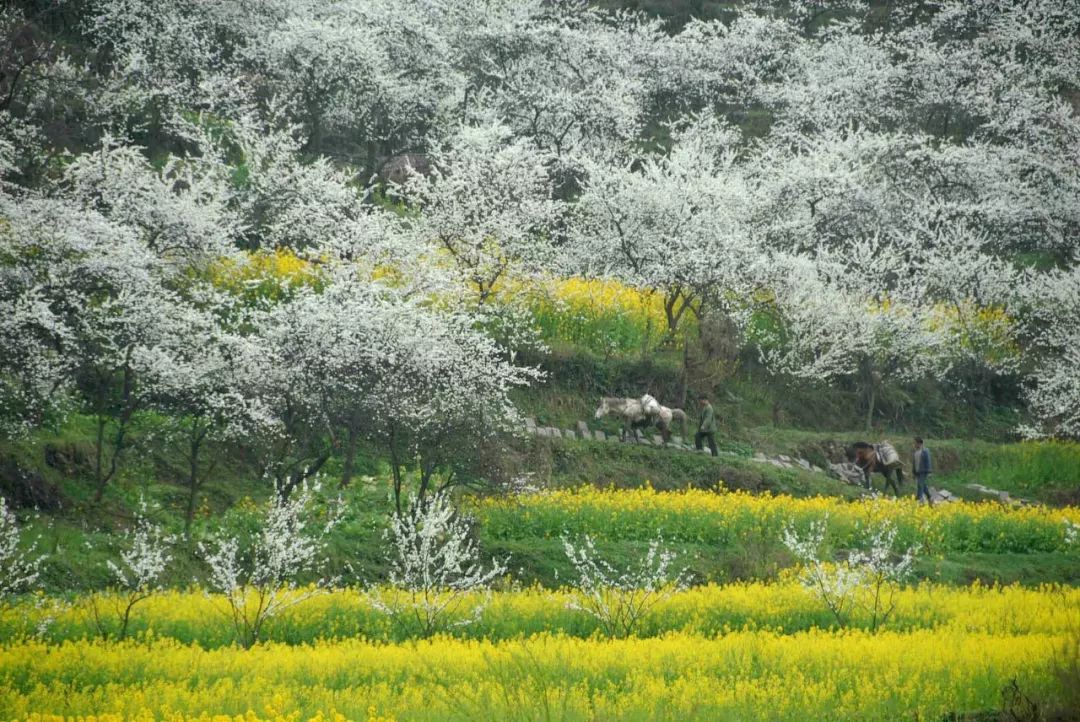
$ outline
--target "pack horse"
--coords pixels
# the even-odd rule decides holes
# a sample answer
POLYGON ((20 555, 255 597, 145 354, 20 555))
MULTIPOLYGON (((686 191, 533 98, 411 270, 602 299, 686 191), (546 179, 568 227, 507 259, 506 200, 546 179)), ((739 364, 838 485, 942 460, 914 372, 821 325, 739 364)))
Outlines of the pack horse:
POLYGON ((622 423, 620 438, 626 442, 628 434, 634 440, 638 439, 638 431, 655 425, 660 432, 665 443, 670 441, 672 423, 678 419, 685 437, 687 426, 687 415, 680 409, 663 406, 651 395, 646 394, 641 399, 613 397, 603 397, 594 415, 594 419, 600 419, 608 415, 613 415, 621 419, 622 423))

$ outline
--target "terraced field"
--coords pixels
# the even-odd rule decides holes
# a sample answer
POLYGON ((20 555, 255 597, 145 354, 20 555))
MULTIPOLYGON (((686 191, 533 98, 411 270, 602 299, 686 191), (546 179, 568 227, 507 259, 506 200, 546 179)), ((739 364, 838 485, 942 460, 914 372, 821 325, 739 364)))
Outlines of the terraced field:
MULTIPOLYGON (((1080 621, 1080 589, 1054 584, 1032 587, 951 586, 926 582, 897 588, 886 623, 874 624, 867 613, 853 613, 844 625, 791 568, 779 581, 664 588, 626 634, 613 634, 582 608, 582 588, 519 588, 510 574, 493 590, 464 593, 438 634, 428 637, 406 619, 389 619, 370 600, 406 592, 348 588, 315 594, 272 620, 260 642, 247 649, 236 643, 228 607, 221 598, 197 589, 160 592, 135 607, 125 641, 104 640, 92 609, 110 610, 122 597, 112 592, 72 598, 35 598, 7 607, 0 618, 0 707, 6 720, 190 720, 471 720, 480 719, 655 720, 945 719, 951 715, 998 715, 1008 700, 1034 700, 1041 710, 1067 710, 1080 621)), ((1080 558, 1072 528, 1080 519, 1078 511, 962 504, 931 510, 900 502, 857 502, 696 492, 662 493, 647 490, 558 492, 473 504, 486 538, 589 535, 614 538, 648 538, 660 531, 676 550, 682 541, 722 546, 755 535, 774 535, 829 518, 829 541, 836 549, 858 545, 869 528, 889 518, 905 542, 923 540, 928 554, 953 548, 1054 550, 1080 558)))

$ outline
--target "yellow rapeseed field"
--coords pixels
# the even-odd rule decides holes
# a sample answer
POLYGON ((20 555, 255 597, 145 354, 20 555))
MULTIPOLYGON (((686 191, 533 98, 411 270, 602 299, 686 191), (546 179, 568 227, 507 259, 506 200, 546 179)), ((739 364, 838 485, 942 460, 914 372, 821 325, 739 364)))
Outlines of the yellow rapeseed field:
MULTIPOLYGON (((894 630, 951 629, 990 634, 1061 634, 1080 625, 1080 588, 1048 585, 1039 588, 982 586, 959 587, 925 583, 900 590, 888 627, 894 630)), ((733 631, 779 630, 793 632, 829 627, 835 622, 827 609, 795 580, 774 583, 752 582, 698 586, 676 593, 656 606, 639 624, 637 636, 659 636, 675 632, 708 637, 733 631)), ((568 607, 574 591, 537 588, 472 593, 463 606, 469 610, 486 601, 486 607, 477 622, 458 629, 455 636, 503 640, 549 632, 585 638, 597 634, 598 626, 591 617, 568 607)), ((400 639, 409 636, 410 629, 397 626, 373 608, 361 590, 343 589, 319 595, 289 610, 269 624, 267 640, 302 644, 332 638, 400 639)), ((133 615, 130 629, 133 637, 165 637, 209 648, 232 645, 234 634, 223 601, 193 590, 161 592, 140 604, 133 615)), ((51 620, 42 639, 55 643, 94 637, 98 633, 86 598, 58 610, 39 601, 0 611, 0 639, 15 639, 37 628, 44 618, 51 620)), ((107 595, 98 598, 99 609, 111 609, 107 595)), ((851 622, 856 627, 869 621, 856 616, 851 622)))
POLYGON ((488 535, 494 538, 557 537, 566 534, 587 534, 606 539, 646 539, 659 534, 667 539, 732 546, 754 537, 778 538, 786 524, 802 527, 828 514, 831 539, 844 544, 856 542, 886 521, 897 525, 899 543, 918 544, 924 553, 951 551, 1019 552, 1068 550, 1065 521, 1080 525, 1080 508, 1013 507, 984 503, 954 503, 930 507, 914 503, 911 498, 865 500, 850 502, 834 497, 801 498, 693 490, 659 492, 649 488, 629 490, 598 489, 588 486, 511 498, 491 498, 477 503, 476 511, 488 535))
POLYGON ((246 650, 230 647, 209 650, 168 640, 116 644, 81 641, 52 646, 31 641, 5 647, 0 665, 0 705, 7 720, 45 720, 59 716, 105 720, 172 720, 211 719, 218 715, 269 720, 350 719, 446 720, 457 719, 680 720, 935 719, 951 711, 994 709, 1004 685, 1015 679, 1026 693, 1051 701, 1057 694, 1049 665, 1059 638, 1050 634, 1009 635, 951 629, 880 633, 808 631, 790 635, 772 631, 736 632, 715 639, 677 632, 657 638, 612 641, 548 635, 498 642, 443 638, 399 644, 380 644, 354 639, 293 646, 271 643, 246 650))

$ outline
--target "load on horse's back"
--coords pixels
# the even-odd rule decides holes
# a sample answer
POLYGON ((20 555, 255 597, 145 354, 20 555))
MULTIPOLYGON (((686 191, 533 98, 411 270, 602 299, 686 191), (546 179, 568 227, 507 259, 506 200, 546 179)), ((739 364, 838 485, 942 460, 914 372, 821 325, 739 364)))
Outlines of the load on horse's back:
POLYGON ((656 424, 666 444, 670 439, 672 422, 677 419, 681 425, 683 437, 686 437, 688 417, 683 410, 676 408, 671 408, 661 405, 653 396, 646 394, 641 399, 642 407, 646 414, 656 418, 656 424))
POLYGON ((866 488, 871 488, 871 473, 876 472, 881 473, 896 496, 900 496, 899 485, 904 484, 902 464, 898 453, 891 443, 884 441, 874 444, 861 441, 854 444, 848 457, 853 457, 854 462, 863 472, 866 488))

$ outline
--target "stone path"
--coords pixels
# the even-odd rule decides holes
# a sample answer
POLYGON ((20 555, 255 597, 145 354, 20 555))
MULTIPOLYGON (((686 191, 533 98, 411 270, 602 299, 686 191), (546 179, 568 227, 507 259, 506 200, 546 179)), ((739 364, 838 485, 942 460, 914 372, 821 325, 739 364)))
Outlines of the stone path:
POLYGON ((966 487, 989 497, 994 497, 1003 504, 1036 506, 1040 503, 1031 500, 1020 498, 1014 498, 1007 492, 991 488, 979 483, 967 483, 966 487))
MULTIPOLYGON (((561 429, 556 427, 540 426, 534 418, 525 418, 524 429, 528 434, 540 437, 573 439, 578 438, 590 440, 617 443, 623 443, 617 435, 608 435, 600 430, 591 430, 585 421, 577 421, 574 429, 561 429)), ((834 475, 802 458, 794 458, 784 455, 769 457, 759 452, 750 457, 741 457, 753 462, 772 465, 778 468, 794 469, 799 468, 809 471, 834 475)), ((709 454, 708 448, 698 450, 690 443, 679 435, 672 435, 670 440, 666 445, 661 435, 649 433, 636 437, 635 441, 626 443, 636 443, 641 445, 670 448, 688 453, 709 454)), ((734 452, 720 450, 718 454, 722 456, 739 457, 734 452)))

